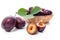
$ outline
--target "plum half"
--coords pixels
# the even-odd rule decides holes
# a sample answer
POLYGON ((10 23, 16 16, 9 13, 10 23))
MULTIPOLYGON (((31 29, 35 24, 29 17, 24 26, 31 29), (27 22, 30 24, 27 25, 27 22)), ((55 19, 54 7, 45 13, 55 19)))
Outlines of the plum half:
POLYGON ((30 23, 27 27, 27 32, 32 35, 36 34, 37 27, 36 26, 34 23, 30 23))
POLYGON ((43 32, 46 26, 44 23, 40 22, 38 23, 37 24, 37 29, 39 32, 43 32))

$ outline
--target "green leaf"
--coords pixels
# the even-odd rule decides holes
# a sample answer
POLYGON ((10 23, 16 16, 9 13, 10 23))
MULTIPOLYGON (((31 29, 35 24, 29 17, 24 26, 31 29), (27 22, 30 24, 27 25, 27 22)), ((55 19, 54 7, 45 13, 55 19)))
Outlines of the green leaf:
POLYGON ((32 15, 37 13, 40 12, 41 8, 37 6, 36 6, 32 8, 30 14, 32 14, 32 15))
POLYGON ((26 9, 22 8, 21 7, 18 11, 18 15, 22 16, 26 16, 27 13, 26 9))
POLYGON ((37 6, 36 6, 32 8, 29 15, 27 15, 27 13, 26 9, 22 8, 19 9, 17 13, 19 15, 23 17, 26 17, 28 19, 35 17, 33 15, 39 12, 40 12, 41 8, 37 6))

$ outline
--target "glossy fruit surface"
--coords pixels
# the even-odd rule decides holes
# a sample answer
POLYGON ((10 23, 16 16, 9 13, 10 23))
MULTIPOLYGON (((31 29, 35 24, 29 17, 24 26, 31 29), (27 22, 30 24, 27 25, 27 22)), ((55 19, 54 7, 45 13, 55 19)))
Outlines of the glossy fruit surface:
POLYGON ((30 7, 28 11, 27 9, 27 15, 29 15, 31 11, 31 9, 34 7, 30 7))
POLYGON ((38 23, 37 24, 37 29, 39 32, 43 32, 46 26, 44 23, 40 22, 38 23))
POLYGON ((29 10, 30 12, 33 7, 30 7, 29 10))
POLYGON ((25 25, 25 21, 20 18, 21 17, 16 17, 16 28, 19 29, 23 28, 25 25))
POLYGON ((2 28, 6 30, 8 32, 10 32, 14 27, 16 23, 16 21, 14 17, 7 17, 3 19, 2 24, 2 28))
POLYGON ((28 11, 27 9, 27 15, 29 15, 31 10, 33 7, 30 7, 28 11))
POLYGON ((41 9, 41 11, 33 15, 36 16, 42 16, 51 15, 52 13, 52 11, 43 9, 41 9))
POLYGON ((46 27, 37 27, 39 32, 43 32, 45 28, 46 27))

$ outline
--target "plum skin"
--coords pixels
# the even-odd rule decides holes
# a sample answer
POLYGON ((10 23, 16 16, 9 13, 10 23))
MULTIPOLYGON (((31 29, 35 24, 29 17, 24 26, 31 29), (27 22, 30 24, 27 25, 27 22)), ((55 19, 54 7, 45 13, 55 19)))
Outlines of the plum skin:
POLYGON ((37 28, 39 32, 43 32, 45 28, 46 27, 37 27, 37 28))
POLYGON ((16 21, 14 17, 10 16, 5 18, 4 18, 1 25, 2 25, 2 28, 6 30, 4 31, 10 32, 14 27, 16 23, 16 21))
POLYGON ((27 15, 29 15, 31 11, 31 9, 34 7, 30 7, 28 11, 27 9, 27 15))
POLYGON ((16 17, 16 23, 15 27, 18 29, 22 29, 25 25, 25 21, 20 18, 21 17, 16 17))
POLYGON ((20 29, 24 27, 25 25, 25 21, 23 20, 19 17, 7 16, 9 17, 5 17, 2 22, 1 25, 3 29, 7 32, 9 32, 15 27, 18 29, 20 29))
POLYGON ((41 23, 37 23, 37 29, 39 32, 43 32, 46 26, 43 22, 39 22, 41 23))

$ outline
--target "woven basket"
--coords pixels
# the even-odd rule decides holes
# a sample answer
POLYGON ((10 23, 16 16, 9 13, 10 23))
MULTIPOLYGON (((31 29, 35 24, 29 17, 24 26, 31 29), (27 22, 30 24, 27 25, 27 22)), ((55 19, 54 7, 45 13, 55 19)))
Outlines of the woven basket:
POLYGON ((34 16, 34 18, 27 19, 25 20, 29 23, 36 23, 42 20, 44 24, 45 23, 48 23, 52 17, 54 15, 47 15, 45 16, 34 16))

